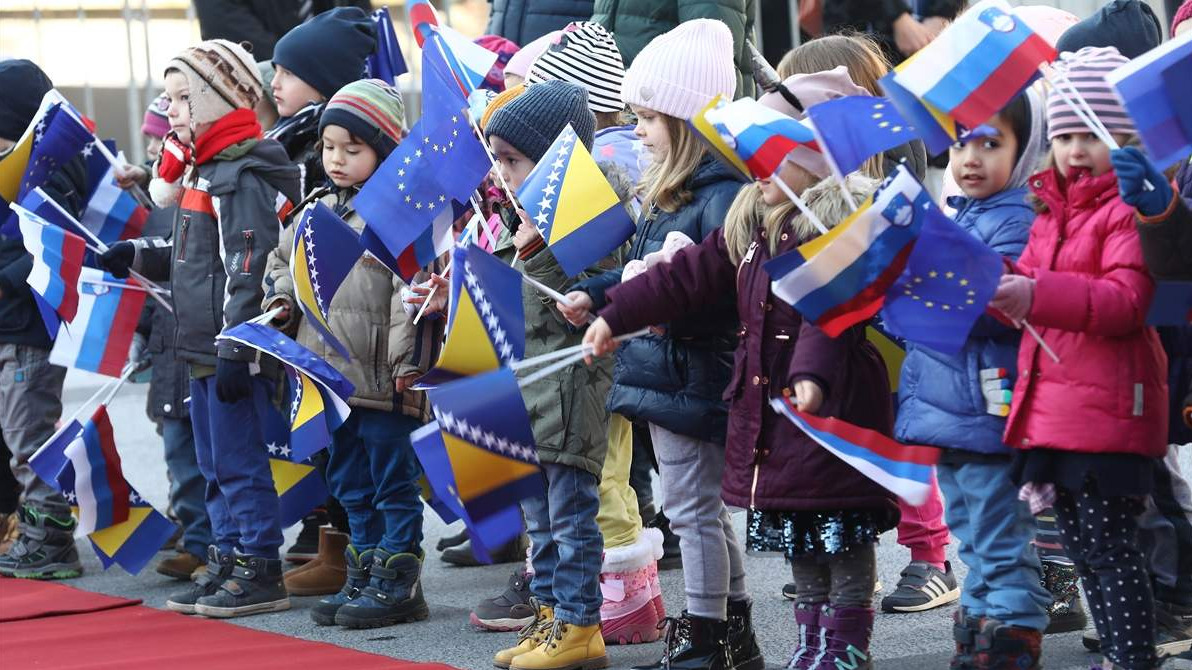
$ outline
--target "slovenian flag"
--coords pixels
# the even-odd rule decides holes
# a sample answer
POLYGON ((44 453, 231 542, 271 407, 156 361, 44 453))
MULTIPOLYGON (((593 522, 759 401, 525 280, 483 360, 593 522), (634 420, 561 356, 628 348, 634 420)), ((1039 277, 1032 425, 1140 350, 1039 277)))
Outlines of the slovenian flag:
POLYGON ((895 75, 896 81, 911 92, 971 129, 986 122, 1039 75, 1039 66, 1055 59, 1056 49, 1026 24, 1004 0, 983 0, 963 14, 895 75))
POLYGON ((417 45, 425 51, 442 51, 442 56, 455 76, 456 82, 466 96, 481 87, 498 57, 496 53, 484 48, 448 26, 441 24, 434 8, 428 0, 410 0, 407 4, 407 17, 417 45))
POLYGON ((148 293, 130 279, 120 279, 96 269, 84 267, 79 276, 79 302, 78 313, 73 320, 59 331, 50 354, 50 362, 61 366, 80 369, 119 378, 128 359, 128 352, 148 293))
POLYGON ((934 447, 905 445, 875 431, 857 426, 835 418, 823 418, 799 411, 791 398, 772 398, 770 402, 773 409, 793 423, 820 445, 872 480, 914 506, 923 504, 930 493, 932 472, 939 459, 940 450, 934 447))
POLYGON ((1192 153, 1192 30, 1184 33, 1117 68, 1106 77, 1133 120, 1147 152, 1158 167, 1164 169, 1192 153))
POLYGON ((10 206, 19 218, 19 225, 25 248, 33 256, 33 267, 26 280, 32 290, 66 322, 75 320, 80 301, 77 285, 83 266, 86 243, 81 237, 51 223, 37 214, 14 203, 10 206))
POLYGON ((912 126, 917 136, 923 140, 928 154, 935 156, 946 152, 965 130, 954 119, 916 96, 897 82, 896 77, 911 61, 909 59, 879 80, 879 84, 893 105, 912 126))
POLYGON ((743 179, 752 180, 753 176, 749 168, 736 153, 732 145, 721 135, 719 130, 708 120, 707 115, 712 110, 721 108, 728 104, 719 93, 691 119, 690 123, 696 134, 722 163, 729 167, 743 179))
POLYGON ((751 98, 743 98, 708 110, 703 116, 719 132, 726 142, 749 168, 753 175, 759 178, 768 178, 777 172, 786 156, 797 149, 820 152, 813 132, 809 127, 798 120, 765 106, 751 98))
POLYGON ((120 458, 115 446, 111 423, 104 405, 100 405, 77 437, 66 447, 64 454, 73 472, 73 481, 79 515, 77 533, 87 534, 127 521, 129 517, 129 498, 131 490, 123 475, 120 458))

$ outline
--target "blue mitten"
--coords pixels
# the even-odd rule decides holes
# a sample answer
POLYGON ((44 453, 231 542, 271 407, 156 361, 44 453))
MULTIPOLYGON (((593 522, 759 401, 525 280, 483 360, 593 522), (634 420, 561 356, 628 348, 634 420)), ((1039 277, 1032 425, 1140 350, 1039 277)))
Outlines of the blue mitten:
POLYGON ((1133 207, 1144 216, 1155 216, 1164 212, 1172 201, 1173 193, 1169 182, 1148 158, 1137 147, 1128 147, 1111 151, 1110 157, 1114 170, 1118 177, 1119 190, 1122 200, 1133 207), (1153 185, 1153 190, 1145 190, 1145 181, 1153 185))

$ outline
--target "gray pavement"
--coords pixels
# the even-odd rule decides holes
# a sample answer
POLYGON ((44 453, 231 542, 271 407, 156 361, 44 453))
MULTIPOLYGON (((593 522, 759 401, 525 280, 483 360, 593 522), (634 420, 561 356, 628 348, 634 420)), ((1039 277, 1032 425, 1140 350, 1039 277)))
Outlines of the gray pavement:
MULTIPOLYGON (((480 599, 501 592, 513 566, 454 568, 439 561, 432 547, 439 537, 452 533, 428 509, 425 546, 429 550, 422 582, 432 612, 429 621, 367 631, 352 631, 314 626, 306 612, 315 599, 295 597, 293 610, 232 621, 239 625, 405 659, 443 662, 465 670, 491 668, 491 656, 497 649, 512 643, 513 635, 481 632, 468 625, 469 609, 480 599)), ((951 648, 951 606, 928 612, 878 616, 873 647, 878 668, 892 670, 919 670, 947 667, 951 648)), ((161 511, 166 507, 167 483, 160 441, 144 413, 146 385, 125 387, 110 406, 116 441, 129 482, 161 511)), ((790 574, 780 557, 754 555, 746 558, 749 588, 755 599, 754 616, 759 639, 771 667, 782 667, 794 640, 790 604, 781 597, 780 590, 790 574)), ((117 566, 104 573, 89 547, 83 550, 86 572, 83 577, 67 582, 82 589, 144 600, 147 606, 162 608, 167 597, 180 584, 156 574, 150 567, 137 577, 126 574, 117 566)), ((1095 658, 1084 651, 1078 633, 1046 637, 1044 665, 1053 670, 1088 668, 1095 658)), ((909 556, 890 533, 883 537, 878 553, 880 578, 888 594, 909 556)), ((621 668, 658 659, 660 643, 610 648, 612 667, 621 668)), ((67 414, 95 391, 104 379, 72 371, 68 376, 65 400, 67 414)), ((680 570, 661 573, 667 612, 676 612, 682 608, 682 576, 680 570)), ((952 562, 960 577, 965 569, 951 550, 952 562)), ((737 514, 738 532, 742 532, 743 514, 737 514)), ((289 529, 286 540, 292 540, 297 530, 289 529)))

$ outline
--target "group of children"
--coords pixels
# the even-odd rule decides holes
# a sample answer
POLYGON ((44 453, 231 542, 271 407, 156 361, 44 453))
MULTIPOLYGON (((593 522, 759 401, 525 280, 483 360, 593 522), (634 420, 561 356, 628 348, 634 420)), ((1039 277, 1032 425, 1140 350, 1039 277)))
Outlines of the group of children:
MULTIPOLYGON (((947 521, 968 570, 955 620, 953 668, 1039 668, 1042 639, 1063 596, 1046 589, 1035 513, 1053 508, 1060 541, 1054 550, 1083 584, 1107 668, 1156 668, 1156 640, 1188 629, 1192 602, 1158 598, 1160 579, 1139 542, 1139 520, 1157 477, 1168 476, 1168 358, 1146 317, 1158 278, 1191 275, 1187 164, 1182 194, 1134 147, 1134 125, 1109 91, 1104 74, 1128 60, 1111 45, 1066 52, 1056 64, 1124 149, 1110 148, 1085 126, 1068 99, 1036 84, 950 149, 950 171, 961 193, 946 201, 959 225, 1004 257, 1005 271, 992 302, 956 355, 908 343, 894 408, 886 365, 861 324, 831 338, 772 293, 764 263, 820 234, 775 181, 782 180, 829 229, 850 215, 846 193, 859 203, 874 194, 900 158, 924 158, 921 146, 889 151, 838 182, 821 153, 797 149, 770 178, 747 184, 702 145, 689 121, 716 96, 732 98, 737 85, 732 32, 720 21, 696 18, 652 39, 626 70, 611 35, 597 23, 572 23, 554 37, 520 82, 492 98, 475 120, 496 159, 489 186, 479 189, 491 252, 567 298, 558 302, 525 283, 526 357, 587 343, 593 357, 525 388, 546 495, 524 500, 530 603, 517 642, 493 658, 500 669, 605 668, 607 643, 666 641, 656 668, 761 670, 765 663, 752 626, 745 551, 782 552, 792 569, 796 641, 787 668, 871 668, 877 540, 909 508, 770 409, 770 398, 787 396, 801 412, 833 417, 913 443, 943 448, 937 471, 947 521), (564 272, 525 213, 509 200, 567 125, 594 156, 638 226, 632 241, 576 277, 564 272), (657 461, 664 508, 681 549, 685 601, 680 616, 666 617, 657 574, 662 534, 644 527, 630 480, 634 424, 647 428, 657 461), (1025 321, 1058 356, 1057 362, 1019 328, 1025 321), (745 537, 738 537, 729 513, 747 509, 745 537), (650 335, 613 339, 649 327, 650 335)), ((178 612, 225 618, 287 609, 300 573, 283 576, 279 514, 262 433, 264 407, 280 402, 281 372, 275 360, 216 335, 271 310, 272 325, 325 358, 354 384, 351 416, 332 436, 324 469, 328 488, 347 514, 342 587, 310 608, 316 624, 368 628, 424 619, 429 613, 421 582, 423 506, 409 433, 430 419, 426 398, 412 383, 433 365, 443 336, 444 282, 438 262, 407 285, 367 253, 356 263, 329 307, 328 325, 352 355, 346 361, 301 317, 289 269, 294 213, 317 199, 361 231, 352 198, 408 133, 405 104, 394 86, 359 77, 377 36, 363 11, 341 7, 294 29, 277 43, 269 92, 250 52, 226 40, 203 41, 169 61, 153 127, 166 135, 154 164, 125 178, 146 183, 170 232, 112 245, 100 261, 112 274, 170 281, 176 322, 164 337, 188 376, 194 464, 205 482, 206 558, 175 566, 174 574, 198 576, 166 604, 178 612)), ((781 63, 782 88, 761 96, 761 104, 800 120, 813 105, 839 97, 874 94, 885 67, 882 52, 863 36, 829 36, 797 47, 781 63)), ((17 575, 49 545, 63 567, 79 564, 74 549, 45 544, 46 528, 68 533, 72 524, 59 511, 29 511, 20 552, 0 558, 0 573, 17 575)))

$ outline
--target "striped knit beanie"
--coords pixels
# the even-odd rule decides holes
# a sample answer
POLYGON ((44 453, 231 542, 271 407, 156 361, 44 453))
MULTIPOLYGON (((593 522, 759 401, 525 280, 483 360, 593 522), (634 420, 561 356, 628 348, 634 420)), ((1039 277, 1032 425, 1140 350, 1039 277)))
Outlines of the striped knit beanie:
POLYGON ((263 84, 254 59, 247 49, 240 45, 224 39, 212 39, 184 50, 167 63, 165 74, 175 70, 180 71, 188 80, 191 124, 213 123, 236 109, 254 109, 263 95, 263 84))
POLYGON ((729 100, 733 98, 737 84, 732 33, 723 22, 713 19, 696 19, 680 23, 676 28, 654 38, 635 58, 626 74, 622 88, 622 100, 626 103, 646 108, 683 120, 689 120, 718 94, 729 100))
POLYGON ((362 140, 375 150, 381 161, 395 149, 406 133, 404 102, 399 91, 382 80, 366 79, 353 82, 345 86, 333 95, 326 105, 319 122, 320 136, 326 125, 335 125, 344 128, 352 135, 362 140))
POLYGON ((145 112, 141 129, 142 134, 152 137, 163 138, 171 130, 167 115, 169 104, 168 94, 162 93, 149 104, 145 112))
MULTIPOLYGON (((1053 64, 1055 79, 1074 102, 1073 88, 1087 102, 1093 113, 1111 134, 1134 135, 1136 131, 1134 124, 1106 80, 1106 74, 1129 61, 1115 47, 1085 47, 1074 53, 1066 52, 1053 64)), ((1047 108, 1049 140, 1063 134, 1092 132, 1080 118, 1074 108, 1060 92, 1053 88, 1048 95, 1047 108)))
POLYGON ((623 60, 611 33, 598 23, 590 22, 574 22, 565 27, 558 43, 551 44, 534 63, 527 78, 527 83, 531 84, 548 80, 564 80, 587 88, 589 107, 595 113, 620 111, 625 107, 621 101, 621 88, 625 73, 623 60))

